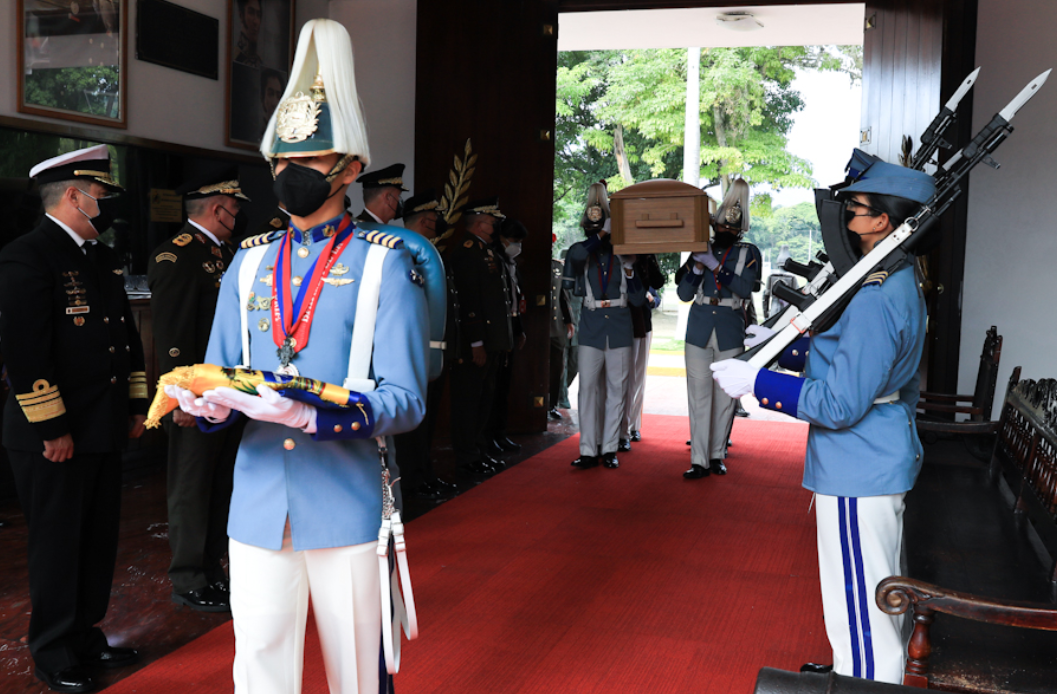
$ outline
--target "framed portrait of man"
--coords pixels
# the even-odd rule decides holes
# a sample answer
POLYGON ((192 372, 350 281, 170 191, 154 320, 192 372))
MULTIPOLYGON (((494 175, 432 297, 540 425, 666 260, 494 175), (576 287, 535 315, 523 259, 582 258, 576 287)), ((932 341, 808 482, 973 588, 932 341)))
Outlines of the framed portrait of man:
POLYGON ((17 0, 18 108, 20 112, 119 128, 127 128, 125 76, 127 72, 126 38, 127 0, 96 0, 92 2, 64 0, 17 0))
POLYGON ((285 88, 293 55, 294 39, 294 0, 228 0, 229 27, 227 60, 228 70, 226 142, 228 146, 257 150, 269 119, 277 106, 285 88))

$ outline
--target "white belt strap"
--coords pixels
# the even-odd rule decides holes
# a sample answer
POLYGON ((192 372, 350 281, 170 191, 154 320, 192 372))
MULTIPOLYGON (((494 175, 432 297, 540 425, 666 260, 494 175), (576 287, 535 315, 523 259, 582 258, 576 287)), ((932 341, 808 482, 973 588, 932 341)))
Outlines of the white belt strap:
MULTIPOLYGON (((621 279, 620 292, 620 297, 617 299, 607 299, 597 300, 594 298, 589 275, 589 267, 590 263, 586 263, 584 272, 585 278, 585 290, 586 292, 583 303, 583 307, 593 311, 597 308, 614 308, 627 306, 627 277, 621 266, 620 270, 621 279)), ((614 255, 611 262, 617 262, 617 257, 614 255)))
POLYGON ((369 378, 383 269, 384 259, 389 249, 385 246, 372 243, 367 254, 357 299, 355 319, 351 343, 347 377, 343 383, 346 389, 358 392, 372 392, 376 386, 375 381, 369 378))
MULTIPOLYGON (((740 309, 750 301, 737 296, 727 298, 711 297, 704 296, 704 282, 702 281, 694 298, 694 303, 700 305, 706 305, 726 307, 736 310, 740 309)), ((733 274, 740 276, 745 267, 748 255, 748 248, 743 246, 739 250, 738 260, 733 274)))
POLYGON ((377 552, 379 559, 379 573, 381 592, 383 649, 388 674, 398 674, 400 662, 400 629, 403 628, 409 640, 418 638, 417 614, 411 584, 404 537, 404 528, 399 511, 394 510, 389 519, 383 519, 379 534, 377 552), (396 557, 396 569, 391 573, 389 569, 389 555, 390 539, 392 539, 396 557), (389 608, 392 603, 391 623, 389 608))
POLYGON ((874 406, 875 405, 893 403, 899 401, 900 397, 899 390, 892 393, 878 398, 873 401, 874 406))
POLYGON ((243 259, 239 270, 238 281, 240 308, 242 347, 242 360, 239 368, 250 369, 250 337, 248 321, 248 311, 249 297, 264 255, 269 245, 260 245, 243 250, 243 259))

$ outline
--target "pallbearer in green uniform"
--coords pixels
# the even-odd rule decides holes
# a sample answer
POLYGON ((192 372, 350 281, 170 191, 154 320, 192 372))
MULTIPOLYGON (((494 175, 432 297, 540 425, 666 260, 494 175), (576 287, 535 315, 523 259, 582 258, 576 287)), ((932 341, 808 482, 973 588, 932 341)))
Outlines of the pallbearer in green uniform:
POLYGON ((28 565, 32 610, 27 637, 37 676, 58 692, 86 692, 95 689, 92 668, 128 666, 139 658, 134 649, 110 647, 98 625, 106 615, 115 566, 121 499, 121 453, 128 439, 141 436, 148 404, 143 350, 124 287, 124 273, 116 253, 96 239, 115 220, 115 194, 122 190, 111 177, 107 146, 101 145, 52 158, 33 168, 46 215, 35 230, 9 243, 0 254, 0 336, 13 394, 4 410, 3 436, 29 532, 28 565))
POLYGON ((402 215, 401 193, 407 191, 403 184, 404 164, 398 163, 381 169, 361 175, 356 181, 362 185, 365 209, 356 217, 356 221, 388 224, 402 215))
MULTIPOLYGON (((191 180, 176 191, 183 196, 188 220, 179 233, 155 249, 147 265, 157 360, 162 373, 204 362, 221 280, 235 253, 230 241, 242 235, 247 215, 240 205, 250 200, 242 192, 235 167, 191 180)), ((172 557, 168 575, 173 587, 172 601, 202 611, 225 611, 229 610, 228 581, 221 562, 227 550, 227 520, 234 464, 241 428, 233 427, 211 435, 199 430, 194 417, 178 409, 163 421, 169 438, 167 474, 168 531, 172 557)))

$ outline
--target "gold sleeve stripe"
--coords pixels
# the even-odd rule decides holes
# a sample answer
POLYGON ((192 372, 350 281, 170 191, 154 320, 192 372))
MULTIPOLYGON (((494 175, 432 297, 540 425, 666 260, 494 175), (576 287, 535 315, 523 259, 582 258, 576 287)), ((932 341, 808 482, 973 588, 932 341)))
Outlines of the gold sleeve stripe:
POLYGON ((148 397, 148 391, 146 383, 138 384, 134 383, 130 385, 129 394, 129 399, 141 399, 146 400, 148 397))
POLYGON ((56 418, 67 413, 60 394, 56 391, 43 398, 37 398, 23 399, 19 396, 19 403, 29 423, 37 423, 56 418))

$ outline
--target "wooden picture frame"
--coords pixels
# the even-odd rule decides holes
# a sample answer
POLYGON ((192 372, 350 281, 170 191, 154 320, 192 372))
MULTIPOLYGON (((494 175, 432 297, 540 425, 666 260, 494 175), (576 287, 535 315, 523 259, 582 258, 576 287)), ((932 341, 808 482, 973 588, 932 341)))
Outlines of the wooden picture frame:
POLYGON ((225 140, 228 147, 257 150, 269 117, 277 106, 284 90, 292 63, 295 45, 295 0, 227 0, 228 22, 226 63, 225 140), (250 34, 256 33, 256 41, 250 34))
POLYGON ((101 0, 97 3, 72 0, 17 0, 17 109, 23 113, 116 128, 127 128, 127 54, 128 0, 101 0))

